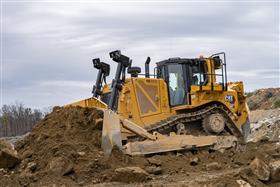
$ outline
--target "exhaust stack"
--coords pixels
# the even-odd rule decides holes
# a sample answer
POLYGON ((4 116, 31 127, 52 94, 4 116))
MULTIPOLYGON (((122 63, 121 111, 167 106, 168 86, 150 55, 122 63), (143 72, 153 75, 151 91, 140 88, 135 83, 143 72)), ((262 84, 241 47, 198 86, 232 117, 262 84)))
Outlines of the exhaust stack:
POLYGON ((149 64, 151 60, 150 56, 149 58, 148 56, 147 59, 145 63, 145 76, 146 78, 150 78, 149 69, 149 64))

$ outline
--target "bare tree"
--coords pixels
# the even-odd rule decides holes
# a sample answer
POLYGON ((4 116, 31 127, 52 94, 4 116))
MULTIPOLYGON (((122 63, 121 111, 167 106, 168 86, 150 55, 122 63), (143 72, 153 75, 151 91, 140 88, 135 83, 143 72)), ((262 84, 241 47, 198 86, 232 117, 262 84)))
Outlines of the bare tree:
POLYGON ((14 103, 16 104, 7 105, 3 105, 1 109, 0 110, 0 137, 3 136, 15 136, 24 134, 30 131, 31 131, 32 127, 40 120, 42 119, 43 115, 43 114, 40 110, 36 109, 32 110, 31 108, 27 108, 21 103, 14 103))

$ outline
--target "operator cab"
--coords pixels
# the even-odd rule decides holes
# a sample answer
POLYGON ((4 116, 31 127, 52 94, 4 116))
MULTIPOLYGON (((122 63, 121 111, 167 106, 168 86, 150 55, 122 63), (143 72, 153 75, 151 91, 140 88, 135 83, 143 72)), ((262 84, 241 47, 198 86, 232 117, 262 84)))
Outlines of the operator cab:
POLYGON ((165 80, 168 86, 170 106, 176 106, 188 104, 191 102, 189 92, 190 94, 191 85, 206 85, 208 81, 207 78, 207 67, 205 59, 199 58, 190 59, 182 58, 171 58, 157 63, 157 78, 161 78, 165 80))

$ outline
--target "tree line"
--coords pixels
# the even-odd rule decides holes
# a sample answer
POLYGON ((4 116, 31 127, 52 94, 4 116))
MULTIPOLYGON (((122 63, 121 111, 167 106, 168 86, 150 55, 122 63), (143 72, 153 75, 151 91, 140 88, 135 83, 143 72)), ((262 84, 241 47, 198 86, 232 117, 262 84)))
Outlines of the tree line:
POLYGON ((5 105, 4 104, 0 110, 0 137, 12 136, 16 136, 26 134, 26 133, 31 131, 32 127, 39 121, 43 118, 44 114, 43 112, 37 109, 33 109, 26 107, 21 103, 14 103, 16 104, 5 105))

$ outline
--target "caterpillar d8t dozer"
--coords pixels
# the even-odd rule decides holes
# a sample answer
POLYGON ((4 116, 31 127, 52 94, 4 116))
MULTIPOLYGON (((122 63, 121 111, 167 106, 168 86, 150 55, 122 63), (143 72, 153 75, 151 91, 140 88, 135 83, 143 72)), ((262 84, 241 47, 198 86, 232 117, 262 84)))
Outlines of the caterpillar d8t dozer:
POLYGON ((226 60, 225 53, 221 53, 215 54, 207 58, 203 57, 195 58, 172 58, 155 63, 154 74, 150 74, 149 67, 150 59, 148 56, 145 66, 145 73, 141 75, 141 69, 132 65, 132 60, 118 50, 110 53, 111 59, 117 63, 117 68, 115 76, 111 84, 106 84, 106 78, 110 72, 110 65, 100 61, 99 58, 93 60, 94 67, 98 69, 98 75, 92 92, 94 97, 70 104, 70 106, 93 107, 104 111, 102 135, 102 147, 105 153, 109 154, 114 146, 120 148, 124 153, 132 155, 143 154, 149 154, 172 151, 203 148, 217 149, 233 145, 238 141, 246 139, 250 129, 250 125, 248 117, 249 110, 246 104, 246 99, 242 82, 227 82, 226 60), (126 72, 131 75, 126 77, 126 72))

